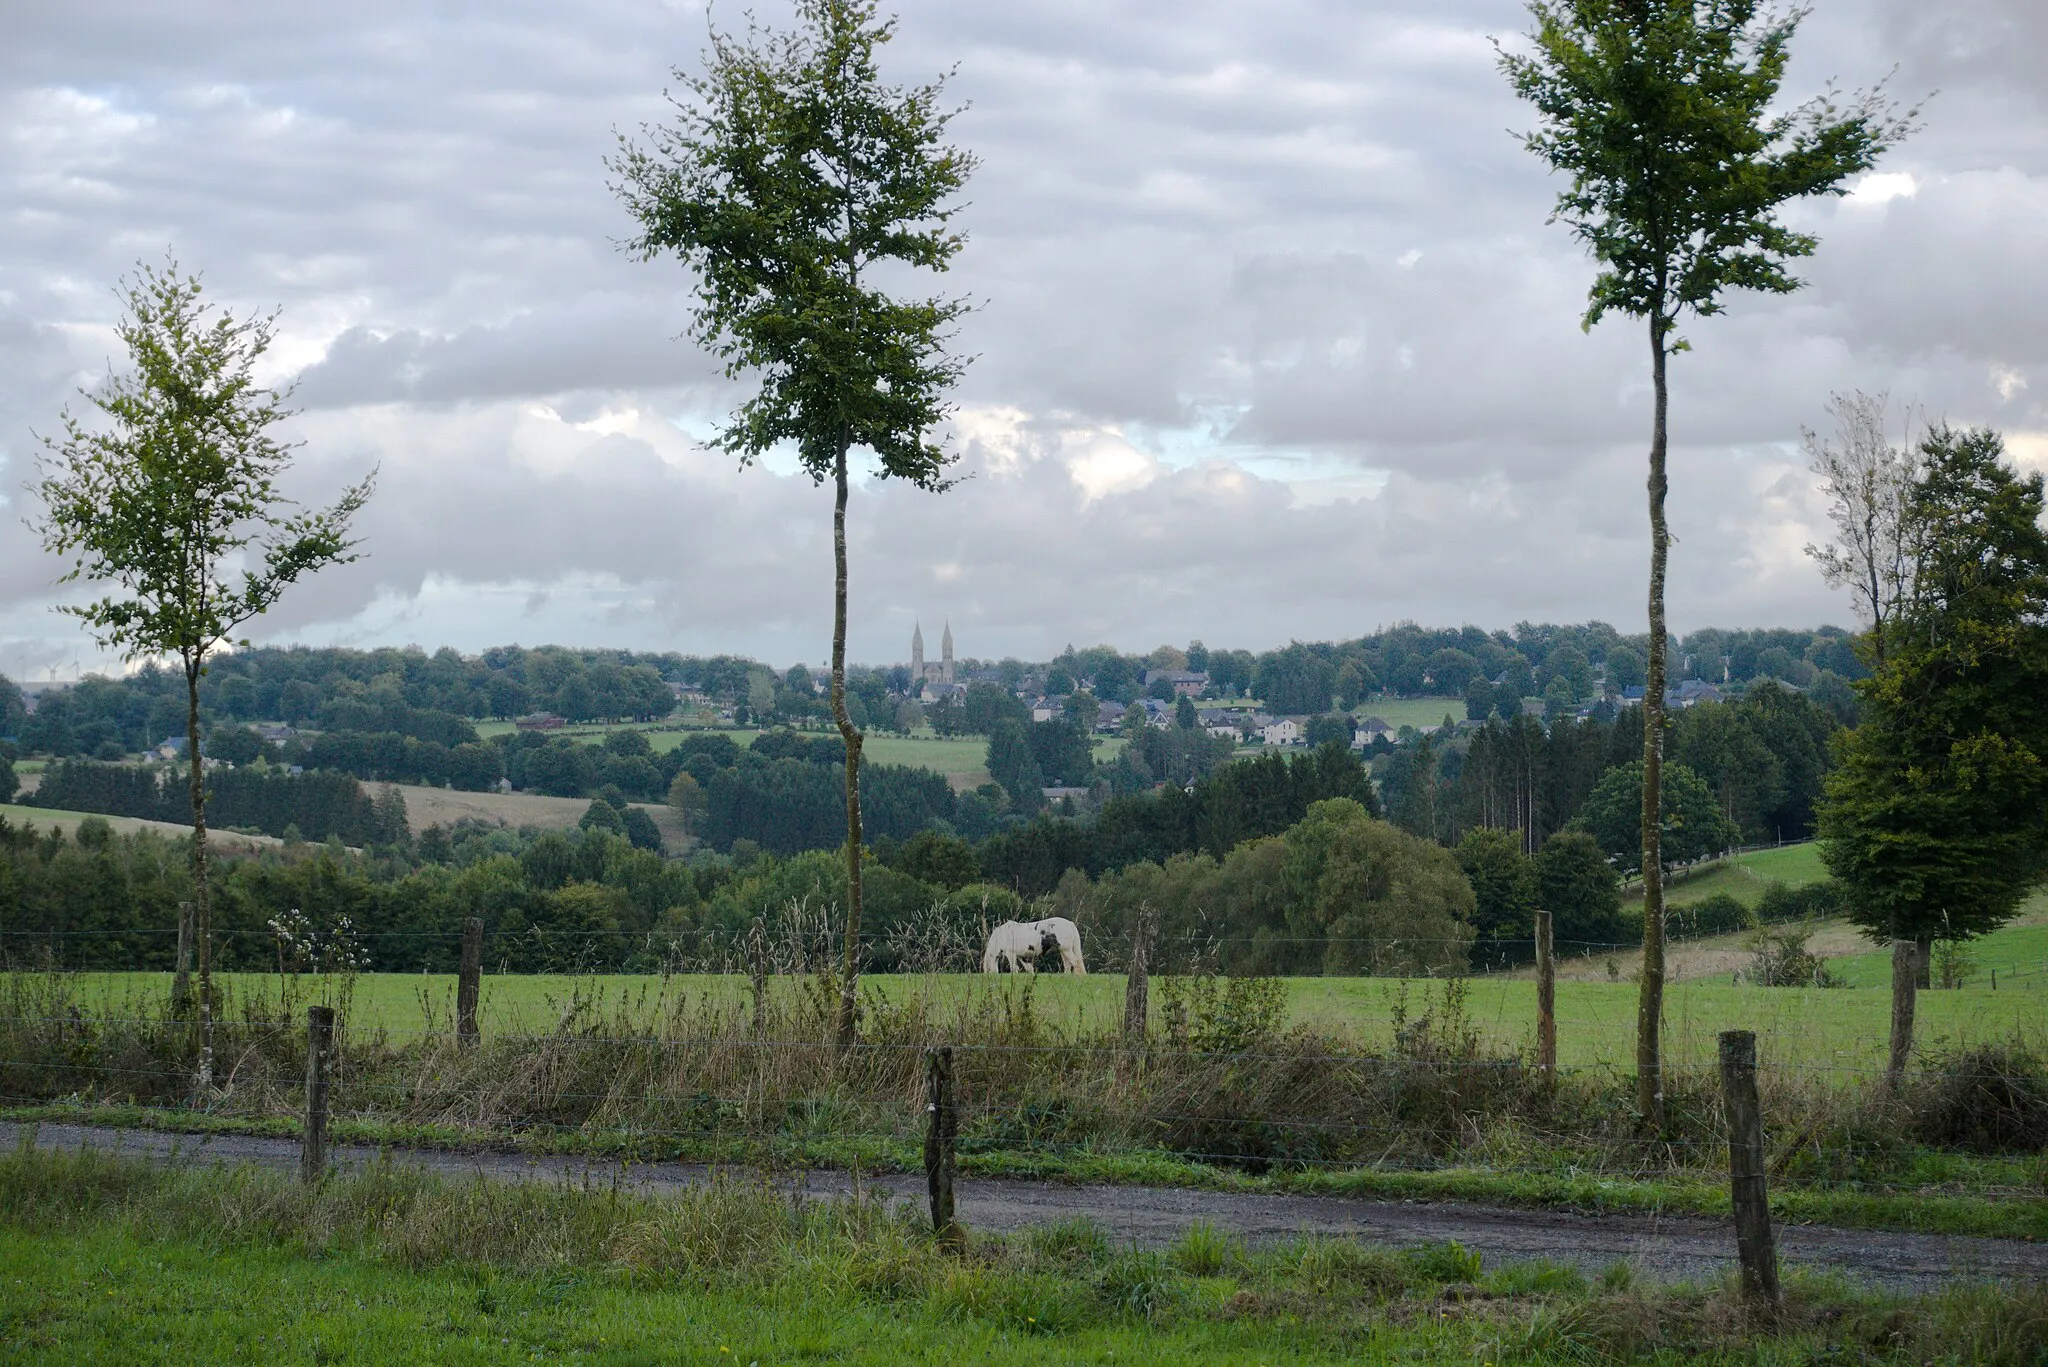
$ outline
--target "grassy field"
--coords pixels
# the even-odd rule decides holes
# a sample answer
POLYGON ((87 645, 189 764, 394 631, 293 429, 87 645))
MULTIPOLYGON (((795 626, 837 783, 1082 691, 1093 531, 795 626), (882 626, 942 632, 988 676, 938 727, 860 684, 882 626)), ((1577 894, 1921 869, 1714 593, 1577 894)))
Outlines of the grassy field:
POLYGON ((1404 726, 1422 727, 1439 725, 1447 713, 1454 719, 1463 719, 1466 714, 1464 698, 1380 698, 1362 702, 1354 711, 1360 721, 1377 716, 1397 731, 1404 726))
MULTIPOLYGON (((1045 1308, 1015 1296, 991 1296, 990 1317, 863 1303, 815 1285, 785 1284, 754 1290, 707 1289, 688 1278, 634 1279, 628 1269, 576 1268, 518 1274, 454 1266, 414 1271, 373 1257, 154 1239, 123 1232, 15 1235, 0 1241, 0 1324, 10 1325, 0 1360, 12 1363, 143 1363, 502 1364, 570 1361, 608 1367, 666 1364, 762 1364, 809 1361, 888 1367, 909 1363, 1063 1364, 1233 1364, 1264 1360, 1310 1363, 1356 1362, 1340 1332, 1219 1320, 1167 1329, 1139 1319, 1073 1329, 1010 1307, 1045 1308)), ((1391 1327, 1373 1338, 1415 1362, 1470 1363, 1470 1331, 1402 1331, 1391 1327)))
MULTIPOLYGON (((575 828, 591 804, 589 799, 555 797, 530 793, 471 792, 411 785, 394 785, 405 799, 409 827, 415 837, 430 825, 449 826, 463 820, 476 820, 488 825, 501 824, 515 829, 526 825, 545 830, 575 828)), ((634 803, 649 814, 661 831, 670 853, 681 852, 685 836, 680 821, 665 804, 634 803)))
MULTIPOLYGON (((1678 905, 1693 903, 1725 892, 1748 906, 1754 906, 1769 883, 1776 882, 1798 888, 1827 878, 1818 843, 1810 842, 1742 854, 1716 863, 1695 872, 1682 871, 1666 885, 1667 903, 1678 905)), ((1636 900, 1640 900, 1640 884, 1632 884, 1629 891, 1636 900)))
MULTIPOLYGON (((864 740, 864 758, 876 763, 926 768, 946 776, 955 789, 968 790, 991 780, 985 766, 987 739, 980 737, 944 737, 924 728, 904 737, 872 730, 864 740)), ((675 748, 691 735, 706 734, 700 729, 666 727, 659 729, 624 725, 616 727, 594 726, 567 727, 552 733, 591 744, 599 743, 610 729, 644 730, 657 755, 675 748)), ((1121 737, 1097 737, 1092 744, 1097 761, 1111 761, 1125 744, 1121 737)), ((761 731, 747 728, 722 728, 712 734, 724 734, 746 748, 761 731)), ((479 733, 487 736, 512 730, 511 722, 478 723, 479 733)), ((837 733, 828 730, 803 733, 827 739, 837 733)))
MULTIPOLYGON (((39 830, 58 829, 70 835, 80 822, 93 814, 13 804, 0 804, 0 817, 16 827, 32 824, 39 830)), ((119 833, 150 831, 174 838, 190 834, 190 827, 182 825, 117 816, 98 817, 119 833)), ((276 845, 282 842, 268 836, 212 831, 209 835, 210 842, 220 847, 276 845)))
MULTIPOLYGON (((1725 979, 1674 982, 1667 991, 1666 1016, 1672 1064, 1705 1066, 1714 1062, 1718 1031, 1754 1029, 1765 1066, 1865 1072, 1882 1064, 1889 1015, 1888 979, 1849 989, 1761 988, 1734 985, 1725 979)), ((740 976, 485 975, 480 1010, 486 1032, 547 1034, 574 1006, 648 1022, 684 1003, 740 1002, 748 989, 740 976)), ((1400 1015, 1411 1021, 1430 1009, 1442 1013, 1443 983, 1369 978, 1298 978, 1286 980, 1288 1019, 1346 1033, 1371 1047, 1386 1047, 1400 1015)), ((1919 1037, 1931 1045, 2024 1036, 2038 1046, 2048 1043, 2048 976, 2037 972, 1990 988, 1983 978, 1961 990, 1928 992, 1920 998, 1919 1037)), ((1558 987, 1559 1060, 1568 1067, 1631 1067, 1637 988, 1624 980, 1565 980, 1558 987)), ((351 1022, 402 1037, 427 1027, 447 1029, 455 1002, 453 975, 369 974, 355 980, 351 1022)), ((1511 1050, 1528 1047, 1534 1033, 1534 986, 1524 978, 1495 977, 1466 980, 1464 1015, 1489 1043, 1511 1050)), ((1054 1026, 1095 1031, 1120 1017, 1125 992, 1122 975, 1096 974, 1083 978, 1049 976, 1032 984, 1038 1014, 1054 1026)), ((918 978, 872 974, 863 981, 884 1000, 900 1000, 921 989, 950 1002, 966 994, 1016 993, 1019 980, 960 975, 918 978)), ((85 999, 110 1004, 168 993, 167 974, 110 973, 80 975, 85 999)), ((265 975, 221 975, 231 996, 276 985, 265 975)), ((775 990, 793 994, 796 982, 782 979, 775 990)), ((313 982, 308 991, 332 993, 333 985, 313 982)), ((1857 980, 1873 975, 1846 960, 1857 980)), ((1623 956, 1616 966, 1625 976, 1634 966, 1623 956)), ((2048 935, 2037 929, 2005 934, 2048 935)))
POLYGON ((524 1363, 747 1363, 1236 1364, 1352 1362, 1507 1363, 1678 1361, 1673 1352, 1717 1362, 1875 1361, 1860 1348, 1882 1343, 1893 1361, 2035 1362, 2048 1343, 2048 1291, 1963 1283, 1922 1300, 1876 1295, 1791 1271, 1784 1315, 1767 1329, 1738 1314, 1731 1288, 1654 1287, 1619 1264, 1596 1279, 1548 1260, 1492 1265, 1453 1242, 1398 1250, 1335 1237, 1250 1245, 1199 1222, 1163 1250, 1122 1245, 1087 1220, 1047 1224, 1004 1237, 973 1233, 959 1251, 938 1243, 912 1203, 790 1197, 764 1183, 729 1180, 661 1197, 559 1184, 444 1180, 392 1168, 333 1174, 313 1190, 281 1172, 193 1165, 169 1170, 93 1154, 63 1155, 23 1148, 0 1159, 0 1360, 27 1363, 524 1363))

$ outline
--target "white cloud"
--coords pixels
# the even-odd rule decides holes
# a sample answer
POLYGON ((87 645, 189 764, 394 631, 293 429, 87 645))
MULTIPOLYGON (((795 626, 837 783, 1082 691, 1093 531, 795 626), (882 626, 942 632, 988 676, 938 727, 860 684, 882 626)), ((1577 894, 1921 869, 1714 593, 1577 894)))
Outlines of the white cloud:
MULTIPOLYGON (((958 64, 959 136, 982 157, 953 288, 978 300, 959 342, 975 358, 950 429, 968 479, 943 497, 863 480, 852 508, 856 656, 898 657, 914 617, 952 619, 964 653, 1039 652, 1102 637, 1135 647, 1190 637, 1252 646, 1354 633, 1388 621, 1640 620, 1648 350, 1633 322, 1578 328, 1593 267, 1548 211, 1558 187, 1508 134, 1531 123, 1499 78, 1488 38, 1527 26, 1515 0, 1227 3, 981 7, 913 0, 886 65, 906 79, 958 64)), ((820 660, 829 623, 829 500, 779 457, 745 472, 703 444, 740 392, 688 341, 688 283, 675 264, 628 261, 613 244, 627 229, 600 164, 618 130, 661 116, 660 90, 703 44, 702 6, 507 4, 471 14, 375 0, 337 9, 88 1, 16 15, 1 63, 0 454, 14 488, 73 385, 104 372, 119 273, 171 245, 236 309, 283 309, 275 373, 298 375, 310 498, 381 462, 366 561, 304 586, 263 629, 292 639, 480 644, 553 638, 820 660)), ((1792 92, 1866 83, 1899 62, 1902 95, 1942 86, 1921 131, 1842 199, 1798 211, 1823 244, 1794 297, 1733 299, 1727 316, 1686 324, 1695 350, 1673 362, 1675 623, 1809 622, 1844 615, 1799 553, 1819 513, 1792 446, 1835 388, 1883 389, 1950 421, 2006 424, 2017 457, 2039 462, 2048 338, 2038 226, 2048 212, 2048 118, 2033 61, 2043 10, 2025 0, 1855 0, 1813 15, 1798 41, 1792 92)), ((56 572, 25 533, 0 540, 0 671, 44 667, 79 648, 48 607, 56 572)))

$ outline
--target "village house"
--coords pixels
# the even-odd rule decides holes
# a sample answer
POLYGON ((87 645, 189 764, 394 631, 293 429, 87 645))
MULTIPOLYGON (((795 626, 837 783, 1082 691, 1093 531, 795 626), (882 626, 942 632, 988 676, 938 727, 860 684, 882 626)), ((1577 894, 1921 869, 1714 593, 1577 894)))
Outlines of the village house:
POLYGON ((1181 670, 1147 670, 1143 677, 1143 684, 1148 690, 1155 682, 1165 682, 1171 685, 1176 695, 1181 696, 1196 697, 1205 691, 1209 683, 1209 675, 1205 672, 1181 670))
POLYGON ((1259 734, 1264 744, 1271 746, 1292 745, 1300 743, 1301 729, 1298 723, 1290 718, 1276 718, 1259 727, 1259 734))

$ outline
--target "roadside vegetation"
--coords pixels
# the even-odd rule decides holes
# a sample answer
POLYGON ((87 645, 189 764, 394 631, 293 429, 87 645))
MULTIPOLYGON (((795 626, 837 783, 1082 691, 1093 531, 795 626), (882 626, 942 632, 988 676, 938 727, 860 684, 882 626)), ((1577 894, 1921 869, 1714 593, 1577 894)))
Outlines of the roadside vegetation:
POLYGON ((765 1178, 730 1178, 668 1196, 556 1185, 450 1181, 391 1167, 333 1175, 314 1189, 263 1170, 153 1166, 90 1153, 65 1155, 23 1147, 0 1159, 0 1308, 14 1351, 51 1361, 271 1358, 302 1350, 323 1361, 511 1362, 540 1357, 598 1362, 962 1361, 1164 1363, 1391 1360, 1468 1363, 1691 1360, 2035 1363, 2048 1348, 2048 1290, 1959 1284, 1929 1297, 1884 1296, 1793 1273, 1781 1321, 1766 1326, 1744 1311, 1731 1285, 1650 1287, 1619 1263, 1594 1276, 1547 1261, 1490 1266, 1455 1243, 1397 1249, 1321 1237, 1253 1248, 1200 1223, 1165 1249, 1124 1246, 1083 1220, 1007 1236, 975 1235, 959 1250, 936 1241, 918 1215, 875 1198, 795 1199, 765 1178))
MULTIPOLYGON (((922 1053, 931 1044, 955 1047, 962 1108, 960 1150, 965 1171, 1100 1180, 1483 1199, 1525 1204, 1719 1213, 1727 1207, 1725 1131, 1710 1053, 1674 1057, 1667 1130, 1646 1140, 1632 1122, 1625 1066, 1565 1064, 1553 1083, 1531 1065, 1525 1044, 1480 1028, 1468 979, 1411 984, 1347 980, 1309 986, 1363 992, 1348 1018, 1293 1016, 1283 981, 1194 975, 1154 979, 1149 1029, 1141 1046, 1122 1033, 1117 1011, 1075 1009, 1116 984, 1110 976, 867 980, 858 1048, 834 1047, 837 989, 829 974, 782 975, 755 1001, 745 978, 644 979, 636 990, 589 978, 514 1011, 498 1006, 479 1048, 460 1047, 437 993, 393 1005, 410 1029, 361 1004, 364 981, 344 976, 271 979, 224 1003, 217 1025, 229 1083, 192 1106, 189 1027, 171 1018, 161 988, 90 997, 91 979, 17 973, 4 981, 0 1050, 10 1117, 294 1133, 304 1072, 303 1003, 324 997, 340 1009, 333 1134, 362 1141, 915 1171, 924 1127, 922 1053)), ((1784 1219, 2048 1237, 2048 1067, 2037 1032, 1985 1030, 1932 1048, 1896 1096, 1871 1085, 1871 1068, 1801 1044, 1847 993, 1715 987, 1721 999, 1783 1012, 1765 1038, 1763 1083, 1776 1203, 1784 1219)), ((1629 985, 1584 984, 1585 995, 1625 1022, 1629 985)), ((1626 1031, 1582 1014, 1565 1034, 1625 1043, 1626 1031)), ((1732 1023, 1720 1010, 1701 1013, 1698 1040, 1732 1023)))

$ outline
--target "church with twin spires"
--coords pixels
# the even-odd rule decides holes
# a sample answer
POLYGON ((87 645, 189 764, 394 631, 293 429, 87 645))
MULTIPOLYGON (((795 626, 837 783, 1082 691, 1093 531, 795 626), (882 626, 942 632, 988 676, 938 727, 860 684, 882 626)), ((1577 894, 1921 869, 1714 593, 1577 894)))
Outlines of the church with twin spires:
POLYGON ((924 645, 920 624, 914 626, 909 671, 913 693, 919 684, 927 685, 925 692, 930 695, 957 687, 953 640, 949 621, 943 629, 940 661, 928 663, 925 658, 924 645))

